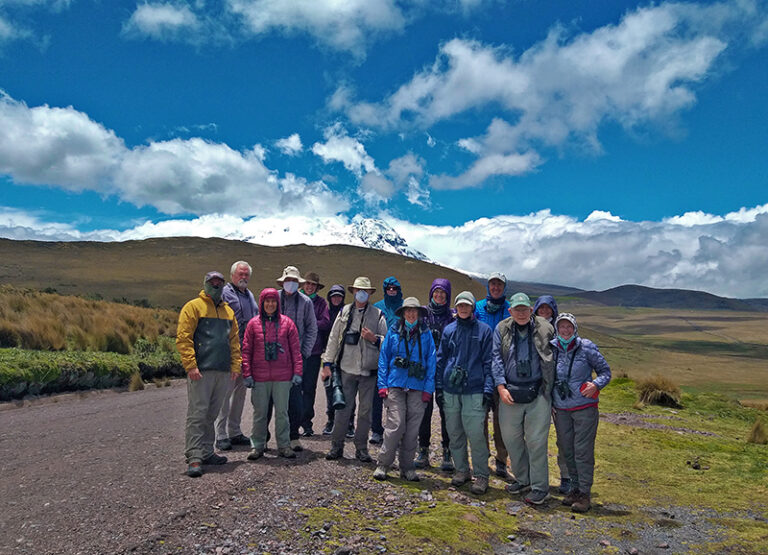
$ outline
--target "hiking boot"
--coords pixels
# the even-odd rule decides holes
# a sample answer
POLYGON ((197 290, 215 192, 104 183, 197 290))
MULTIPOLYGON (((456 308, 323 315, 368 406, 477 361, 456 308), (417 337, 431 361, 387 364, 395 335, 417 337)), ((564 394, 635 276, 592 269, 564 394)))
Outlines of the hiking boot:
POLYGON ((332 446, 328 453, 325 455, 326 460, 336 460, 344 457, 343 452, 343 446, 332 446))
POLYGON ((372 462, 372 458, 367 450, 368 449, 357 449, 355 455, 356 458, 360 461, 366 463, 372 462))
POLYGON ((241 433, 233 437, 229 437, 229 442, 233 445, 251 445, 250 438, 249 438, 241 433))
POLYGON ((295 439, 290 441, 290 447, 293 451, 297 452, 301 452, 304 448, 303 447, 298 439, 295 439))
POLYGON ((568 506, 572 506, 574 502, 578 500, 580 496, 580 491, 576 488, 572 488, 565 496, 561 501, 563 505, 568 506))
POLYGON ((353 439, 355 436, 355 429, 354 425, 350 424, 347 431, 345 435, 345 437, 349 439, 353 439))
POLYGON ((382 481, 387 479, 387 468, 383 466, 377 466, 373 474, 373 478, 377 480, 382 481))
POLYGON ((304 436, 302 437, 312 437, 314 436, 314 432, 311 426, 309 427, 305 427, 302 435, 304 436))
POLYGON ((188 464, 188 468, 185 474, 190 477, 199 477, 203 475, 202 465, 199 461, 195 461, 188 464))
POLYGON ((422 469, 429 467, 429 456, 427 447, 423 447, 419 449, 418 453, 414 462, 416 468, 422 469))
POLYGON ((328 421, 323 429, 322 434, 324 436, 328 436, 332 434, 334 424, 333 421, 328 421))
POLYGON ((250 452, 247 457, 248 460, 257 460, 262 457, 264 453, 264 449, 259 449, 254 448, 250 452))
POLYGON ((560 485, 558 489, 558 491, 562 494, 567 494, 571 491, 572 485, 570 478, 561 478, 560 485))
POLYGON ((496 460, 495 465, 495 475, 505 480, 511 479, 511 477, 507 470, 506 463, 496 460))
POLYGON ((525 496, 524 501, 527 503, 535 505, 540 505, 544 503, 550 496, 548 492, 534 489, 533 489, 525 496))
POLYGON ((374 432, 373 431, 370 438, 369 443, 375 445, 381 445, 383 442, 383 438, 381 434, 374 432))
POLYGON ((458 487, 469 481, 471 478, 469 472, 456 471, 451 481, 452 486, 458 487))
POLYGON ((211 455, 203 459, 202 464, 205 465, 223 465, 228 461, 227 457, 214 454, 211 455))
POLYGON ((443 456, 441 466, 441 470, 446 471, 453 471, 454 467, 451 454, 450 449, 446 448, 443 448, 443 456))
POLYGON ((529 489, 530 489, 530 485, 524 484, 516 480, 514 480, 505 486, 505 491, 512 494, 520 494, 529 489))
POLYGON ((474 482, 470 487, 470 492, 477 495, 482 495, 486 493, 488 489, 488 477, 482 476, 477 476, 474 482))
POLYGON ((416 473, 415 469, 411 469, 401 470, 400 473, 400 477, 405 480, 413 482, 417 482, 420 481, 420 476, 416 473))
POLYGON ((296 458, 296 454, 294 451, 291 447, 280 447, 282 448, 278 448, 278 455, 279 457, 288 458, 296 458))
POLYGON ((580 493, 578 497, 571 506, 571 511, 578 513, 584 513, 590 510, 591 506, 591 499, 589 493, 580 493))
POLYGON ((215 442, 215 446, 217 450, 223 451, 227 451, 232 449, 232 444, 230 439, 226 438, 222 439, 215 442))

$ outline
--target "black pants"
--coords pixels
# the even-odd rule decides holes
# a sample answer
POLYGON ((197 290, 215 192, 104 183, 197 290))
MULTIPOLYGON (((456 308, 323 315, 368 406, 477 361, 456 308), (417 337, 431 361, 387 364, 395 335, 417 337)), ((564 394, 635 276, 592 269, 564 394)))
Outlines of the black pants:
MULTIPOLYGON (((433 396, 432 400, 425 405, 425 410, 419 431, 419 448, 428 448, 430 444, 432 428, 431 424, 433 412, 433 405, 437 404, 433 396)), ((448 434, 445 423, 445 417, 443 409, 439 404, 438 406, 440 418, 442 440, 441 444, 443 449, 448 449, 450 443, 448 434)))
POLYGON ((378 394, 378 388, 374 387, 371 420, 371 431, 383 436, 384 430, 382 423, 383 403, 383 399, 378 394))
POLYGON ((315 401, 318 378, 321 362, 321 355, 313 355, 304 360, 303 371, 302 391, 303 403, 303 413, 301 419, 301 426, 305 431, 312 428, 312 421, 315 415, 314 407, 315 401))

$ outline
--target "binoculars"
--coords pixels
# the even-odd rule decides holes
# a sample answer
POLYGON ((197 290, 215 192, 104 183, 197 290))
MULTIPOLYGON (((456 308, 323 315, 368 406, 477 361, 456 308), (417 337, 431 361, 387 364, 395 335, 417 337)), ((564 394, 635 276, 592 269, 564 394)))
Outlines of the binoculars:
POLYGON ((518 377, 523 378, 530 378, 532 374, 531 361, 529 360, 518 360, 516 364, 516 372, 518 377))
POLYGON ((272 361, 277 360, 279 352, 283 352, 282 345, 278 342, 266 342, 264 347, 265 353, 265 361, 272 361))
POLYGON ((467 370, 462 367, 458 366, 454 366, 448 378, 448 381, 453 388, 458 389, 462 388, 466 380, 468 375, 467 370))
POLYGON ((568 382, 564 380, 559 380, 555 382, 554 387, 562 401, 572 396, 572 393, 569 386, 568 382))
POLYGON ((357 345, 359 342, 361 334, 359 331, 346 331, 344 338, 344 343, 347 345, 357 345))
POLYGON ((337 411, 342 410, 346 407, 346 403, 342 386, 341 371, 335 364, 331 368, 331 376, 325 380, 324 386, 331 389, 331 400, 332 408, 337 411))
POLYGON ((403 357, 398 356, 394 360, 394 364, 397 368, 406 369, 408 370, 408 376, 416 379, 423 380, 426 376, 426 369, 421 363, 412 361, 403 357))

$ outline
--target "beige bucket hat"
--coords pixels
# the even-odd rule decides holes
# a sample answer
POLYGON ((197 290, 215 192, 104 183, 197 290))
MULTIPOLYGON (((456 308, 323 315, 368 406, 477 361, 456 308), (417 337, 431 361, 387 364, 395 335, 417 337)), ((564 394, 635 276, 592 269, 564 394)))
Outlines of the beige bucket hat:
POLYGON ((396 316, 402 317, 403 313, 406 308, 419 308, 419 318, 424 318, 427 316, 427 312, 426 308, 422 306, 418 299, 415 297, 407 297, 403 302, 402 306, 398 308, 395 312, 396 316))
POLYGON ((373 294, 376 290, 376 288, 372 287, 371 282, 369 278, 364 276, 356 277, 352 285, 348 286, 348 291, 353 294, 353 289, 360 289, 369 291, 370 294, 373 294))
POLYGON ((294 278, 298 281, 300 285, 305 283, 304 279, 297 268, 293 266, 288 266, 283 269, 283 273, 281 277, 276 280, 281 286, 286 278, 294 278))

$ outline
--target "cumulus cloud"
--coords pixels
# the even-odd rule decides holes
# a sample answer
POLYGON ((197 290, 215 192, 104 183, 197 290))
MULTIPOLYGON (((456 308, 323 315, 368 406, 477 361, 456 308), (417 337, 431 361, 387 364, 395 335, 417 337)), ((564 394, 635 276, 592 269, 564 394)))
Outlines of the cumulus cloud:
POLYGON ((341 162, 347 170, 353 173, 358 177, 362 177, 364 172, 372 172, 376 170, 373 158, 367 153, 363 144, 356 139, 349 136, 344 128, 338 124, 327 128, 324 132, 325 142, 315 142, 312 147, 312 152, 323 159, 326 164, 334 162, 341 162))
POLYGON ((181 33, 193 32, 201 26, 196 15, 187 4, 164 2, 139 4, 129 19, 123 24, 123 33, 128 36, 139 37, 147 37, 157 40, 168 40, 178 38, 181 33))
POLYGON ((294 133, 288 137, 280 139, 275 142, 275 146, 282 152, 287 155, 292 156, 299 154, 303 148, 299 133, 294 133))
POLYGON ((607 25, 589 33, 571 34, 562 25, 552 28, 545 39, 516 56, 507 49, 488 45, 458 37, 442 45, 436 61, 380 102, 355 101, 353 91, 346 85, 333 94, 329 107, 342 110, 353 123, 390 129, 425 128, 469 110, 498 106, 507 116, 494 118, 484 136, 459 141, 460 146, 478 156, 478 161, 460 177, 436 176, 434 186, 450 188, 471 187, 494 175, 519 175, 535 168, 541 162, 540 149, 574 144, 599 152, 598 128, 606 121, 616 122, 628 130, 643 124, 663 125, 696 102, 694 86, 708 78, 723 50, 746 34, 754 38, 765 32, 766 9, 751 0, 710 5, 667 3, 638 9, 626 14, 617 25, 607 25))
POLYGON ((347 209, 349 203, 321 182, 314 182, 289 174, 282 177, 264 164, 265 150, 259 144, 246 151, 235 150, 227 145, 197 138, 156 141, 130 148, 112 131, 71 107, 61 108, 42 106, 32 108, 0 91, 0 172, 19 184, 49 185, 76 191, 87 190, 116 195, 121 199, 140 206, 150 205, 167 214, 224 212, 236 215, 299 213, 311 215, 331 215, 347 209))

